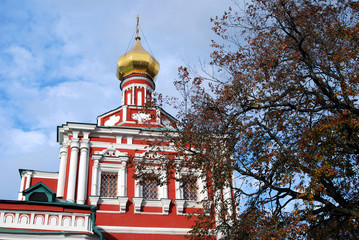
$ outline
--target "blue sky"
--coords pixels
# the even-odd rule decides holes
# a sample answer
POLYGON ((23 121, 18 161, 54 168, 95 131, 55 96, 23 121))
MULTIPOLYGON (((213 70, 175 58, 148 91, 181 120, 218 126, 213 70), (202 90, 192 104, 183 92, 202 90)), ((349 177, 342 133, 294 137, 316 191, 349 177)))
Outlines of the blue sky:
POLYGON ((136 16, 140 15, 140 25, 147 41, 142 41, 144 48, 149 49, 162 66, 157 79, 156 91, 165 94, 176 95, 172 82, 177 78, 177 69, 180 65, 191 64, 198 65, 198 59, 209 61, 210 47, 210 39, 217 38, 211 30, 210 17, 222 14, 232 4, 232 0, 134 0, 130 1, 116 0, 97 1, 87 0, 20 1, 2 0, 0 4, 0 162, 0 199, 16 199, 20 185, 19 168, 49 171, 57 171, 59 166, 58 150, 60 145, 56 142, 56 127, 69 121, 95 123, 97 116, 119 106, 121 98, 119 83, 115 75, 117 60, 129 47, 136 25, 136 16))

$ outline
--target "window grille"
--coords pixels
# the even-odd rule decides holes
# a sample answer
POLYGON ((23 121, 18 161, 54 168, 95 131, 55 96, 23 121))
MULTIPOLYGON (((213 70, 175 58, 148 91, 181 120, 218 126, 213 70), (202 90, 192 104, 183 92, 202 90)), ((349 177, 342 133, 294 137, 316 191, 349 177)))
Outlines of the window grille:
POLYGON ((113 198, 117 197, 117 186, 118 180, 117 182, 118 177, 117 173, 107 172, 103 172, 101 175, 101 187, 100 196, 103 197, 113 198))
POLYGON ((185 177, 183 180, 183 196, 185 200, 191 200, 196 201, 197 199, 197 178, 193 177, 185 177))
POLYGON ((142 197, 146 199, 158 199, 158 187, 156 181, 152 180, 148 180, 144 182, 142 186, 142 197))

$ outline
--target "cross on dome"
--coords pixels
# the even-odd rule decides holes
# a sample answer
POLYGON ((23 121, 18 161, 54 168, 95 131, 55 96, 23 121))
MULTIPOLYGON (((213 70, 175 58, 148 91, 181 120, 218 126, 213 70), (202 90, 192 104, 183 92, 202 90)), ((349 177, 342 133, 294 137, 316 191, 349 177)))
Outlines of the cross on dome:
POLYGON ((148 52, 143 48, 140 42, 141 39, 139 35, 139 18, 137 15, 137 22, 136 31, 137 35, 136 38, 136 42, 132 49, 120 57, 118 61, 117 74, 117 78, 122 82, 125 78, 133 73, 140 73, 145 74, 150 77, 153 82, 155 81, 155 78, 159 71, 160 65, 156 59, 148 52))

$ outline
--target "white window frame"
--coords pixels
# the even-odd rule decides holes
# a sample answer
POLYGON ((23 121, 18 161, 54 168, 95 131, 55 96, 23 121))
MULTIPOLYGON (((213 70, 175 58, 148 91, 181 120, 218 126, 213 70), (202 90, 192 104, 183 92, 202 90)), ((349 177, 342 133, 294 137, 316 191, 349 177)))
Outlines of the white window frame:
POLYGON ((119 175, 119 170, 110 168, 101 168, 99 172, 99 185, 98 190, 97 188, 98 193, 97 195, 101 197, 99 198, 117 198, 117 197, 119 194, 119 183, 120 185, 119 180, 120 182, 119 175), (105 197, 101 196, 102 182, 102 177, 103 173, 111 173, 111 174, 115 173, 117 176, 116 194, 116 196, 114 197, 105 197))
POLYGON ((99 203, 106 204, 118 204, 117 196, 118 198, 120 194, 120 193, 119 189, 121 185, 121 180, 120 173, 121 175, 120 168, 121 164, 114 164, 100 163, 99 166, 97 173, 98 185, 97 184, 96 195, 100 197, 99 203), (117 191, 116 196, 115 198, 109 197, 102 197, 100 196, 101 186, 101 178, 102 172, 117 173, 117 191))
POLYGON ((91 194, 89 197, 91 205, 97 206, 97 204, 103 204, 116 205, 120 204, 120 213, 125 213, 128 199, 127 194, 127 170, 126 166, 128 159, 127 153, 122 153, 111 146, 109 148, 104 150, 100 152, 97 152, 91 157, 94 162, 92 174, 91 194), (100 197, 101 181, 101 172, 112 172, 117 173, 117 197, 115 198, 100 197), (112 162, 114 163, 103 163, 104 162, 112 162))
POLYGON ((184 168, 179 171, 176 171, 176 179, 175 183, 176 193, 176 199, 184 199, 183 195, 184 195, 183 188, 181 185, 181 181, 179 180, 183 178, 181 177, 193 177, 197 178, 196 185, 197 183, 197 200, 195 201, 191 200, 187 200, 185 201, 198 202, 209 199, 208 198, 208 191, 205 186, 206 184, 206 175, 202 174, 200 170, 193 170, 188 168, 184 168))
POLYGON ((206 186, 207 179, 204 173, 203 175, 200 170, 195 170, 188 168, 183 168, 179 171, 176 171, 175 174, 175 190, 176 198, 175 202, 177 210, 177 215, 184 215, 183 211, 185 207, 186 208, 202 208, 203 206, 202 201, 204 201, 208 200, 208 190, 206 186), (182 177, 196 177, 197 179, 196 183, 197 185, 197 199, 196 201, 192 200, 185 200, 183 196, 184 196, 183 187, 181 181, 182 177))
POLYGON ((135 179, 135 196, 132 200, 134 204, 135 209, 135 214, 145 214, 145 213, 140 211, 142 206, 147 207, 162 207, 162 213, 146 213, 148 214, 157 214, 168 215, 169 213, 169 209, 171 201, 172 200, 168 198, 168 186, 165 180, 167 179, 167 169, 157 170, 158 166, 147 166, 144 173, 146 174, 146 169, 148 169, 148 173, 157 175, 160 177, 161 181, 165 181, 162 185, 158 185, 158 199, 145 199, 142 194, 143 188, 141 184, 139 179, 135 179))
MULTIPOLYGON (((162 185, 158 185, 158 198, 156 199, 144 199, 146 202, 162 200, 160 199, 164 198, 168 198, 168 187, 166 182, 162 185)), ((165 169, 161 170, 156 169, 159 167, 155 166, 149 166, 145 168, 148 169, 148 173, 151 174, 155 174, 159 177, 161 181, 165 181, 167 177, 167 172, 165 169)), ((140 183, 140 181, 141 180, 137 179, 135 181, 135 197, 142 197, 143 199, 143 187, 140 183)), ((144 173, 146 174, 146 169, 144 173)))

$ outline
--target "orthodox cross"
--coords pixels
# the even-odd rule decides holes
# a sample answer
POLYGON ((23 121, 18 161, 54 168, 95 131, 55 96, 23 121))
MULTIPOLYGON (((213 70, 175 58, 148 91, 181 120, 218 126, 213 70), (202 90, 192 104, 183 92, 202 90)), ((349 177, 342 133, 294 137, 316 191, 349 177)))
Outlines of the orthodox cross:
POLYGON ((139 36, 139 17, 138 15, 136 19, 137 21, 136 33, 137 35, 135 39, 138 40, 136 39, 140 40, 141 38, 139 36))

